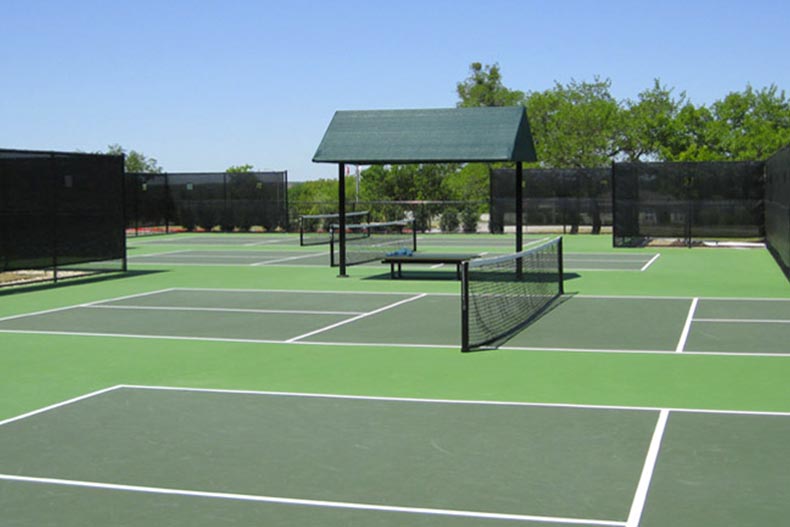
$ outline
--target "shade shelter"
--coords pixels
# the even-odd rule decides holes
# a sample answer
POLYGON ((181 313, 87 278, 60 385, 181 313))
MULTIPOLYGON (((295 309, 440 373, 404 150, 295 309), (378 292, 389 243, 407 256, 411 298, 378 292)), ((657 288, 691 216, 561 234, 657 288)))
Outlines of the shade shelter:
POLYGON ((536 162, 535 149, 525 107, 512 107, 457 108, 443 109, 345 111, 335 113, 313 158, 314 163, 338 163, 339 191, 339 213, 340 276, 346 275, 345 248, 345 164, 369 165, 486 162, 514 162, 516 166, 516 252, 523 248, 522 213, 523 162, 536 162))

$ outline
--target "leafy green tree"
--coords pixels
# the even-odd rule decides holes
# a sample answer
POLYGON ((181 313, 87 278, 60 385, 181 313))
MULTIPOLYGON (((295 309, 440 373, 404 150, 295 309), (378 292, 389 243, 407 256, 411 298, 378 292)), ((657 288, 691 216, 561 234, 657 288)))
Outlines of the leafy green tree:
POLYGON ((790 103, 787 99, 784 90, 780 92, 775 85, 757 91, 748 85, 743 92, 732 92, 722 100, 714 102, 711 109, 714 117, 712 136, 716 139, 719 154, 722 158, 730 160, 744 160, 765 159, 790 141, 790 103))
POLYGON ((470 65, 470 75, 464 81, 457 83, 456 90, 460 100, 457 104, 458 107, 490 107, 523 105, 525 101, 525 95, 522 91, 508 89, 503 85, 500 69, 498 63, 483 66, 480 62, 475 62, 470 65))
POLYGON ((125 155, 125 171, 128 173, 162 173, 163 169, 158 164, 156 159, 148 157, 141 153, 134 150, 127 151, 119 144, 109 145, 106 153, 112 155, 125 155))
POLYGON ((225 172, 231 174, 245 173, 249 173, 253 171, 253 165, 247 164, 242 165, 236 165, 228 167, 225 172))
POLYGON ((540 92, 530 92, 527 97, 527 108, 538 158, 542 166, 561 167, 593 167, 607 165, 619 150, 617 140, 622 123, 619 104, 610 93, 611 80, 601 80, 597 76, 593 82, 578 82, 573 80, 567 85, 556 83, 553 88, 540 92))
POLYGON ((629 162, 655 160, 659 158, 663 147, 673 141, 678 131, 676 120, 681 109, 686 103, 686 93, 682 91, 677 99, 672 95, 673 89, 663 86, 657 78, 652 88, 642 91, 636 101, 627 100, 623 103, 618 122, 618 135, 614 150, 618 151, 618 156, 629 162))

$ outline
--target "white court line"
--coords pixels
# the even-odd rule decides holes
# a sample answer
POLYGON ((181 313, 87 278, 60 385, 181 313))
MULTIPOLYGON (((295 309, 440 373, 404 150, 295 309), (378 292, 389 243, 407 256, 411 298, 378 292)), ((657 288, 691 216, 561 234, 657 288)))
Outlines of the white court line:
POLYGON ((203 491, 85 481, 70 480, 55 478, 31 477, 6 474, 0 474, 0 480, 106 490, 122 491, 162 495, 172 495, 192 497, 305 506, 393 513, 403 513, 423 515, 532 522, 620 527, 625 527, 625 522, 613 521, 528 515, 447 509, 424 508, 323 500, 307 499, 233 493, 203 491))
MULTIPOLYGON (((203 337, 172 335, 84 332, 79 331, 32 330, 18 329, 0 329, 0 334, 54 335, 59 336, 124 338, 151 340, 162 340, 256 344, 260 344, 345 347, 369 347, 392 348, 421 349, 460 349, 460 345, 416 343, 358 342, 297 341, 291 342, 283 340, 216 337, 203 337)), ((501 346, 499 350, 514 351, 528 351, 554 353, 560 352, 579 353, 626 354, 647 355, 676 355, 675 350, 630 350, 595 348, 571 348, 515 347, 501 346)), ((691 355, 717 357, 746 357, 777 358, 790 357, 790 353, 694 351, 684 350, 683 355, 691 355)))
POLYGON ((692 300, 682 332, 675 350, 677 353, 683 352, 688 338, 693 320, 694 314, 698 304, 699 298, 694 297, 692 300))
POLYGON ((790 320, 776 319, 725 319, 703 318, 695 318, 694 322, 724 323, 747 323, 772 324, 776 323, 781 324, 790 324, 790 320))
POLYGON ((246 243, 242 246, 258 246, 276 244, 292 240, 289 238, 282 238, 278 239, 271 240, 246 243))
POLYGON ((59 408, 96 396, 121 388, 121 386, 117 385, 102 389, 57 403, 32 411, 0 421, 0 426, 2 426, 17 421, 52 410, 59 408))
POLYGON ((380 308, 351 318, 298 336, 287 340, 286 343, 291 343, 335 328, 385 311, 399 306, 403 304, 417 300, 426 296, 424 293, 416 296, 399 301, 380 308))
POLYGON ((660 449, 669 414, 669 410, 661 409, 648 450, 643 468, 625 527, 638 527, 640 522, 655 467, 660 449))
POLYGON ((130 260, 140 258, 148 258, 165 255, 169 255, 187 252, 192 252, 188 249, 183 250, 171 251, 145 254, 141 254, 129 255, 128 258, 130 260))
POLYGON ((288 257, 271 260, 266 260, 258 262, 251 264, 251 266, 263 266, 282 262, 314 257, 321 256, 325 253, 309 253, 307 254, 303 254, 301 255, 288 257))
POLYGON ((446 264, 442 263, 438 263, 440 264, 437 264, 429 266, 430 269, 438 269, 444 266, 446 264))
POLYGON ((8 316, 0 318, 0 322, 46 314, 95 305, 103 303, 156 294, 170 291, 173 289, 163 289, 154 291, 101 300, 96 301, 83 304, 78 304, 57 308, 8 316))
POLYGON ((293 314, 316 315, 333 315, 350 316, 363 314, 363 312, 355 311, 330 311, 308 310, 287 310, 265 309, 225 308, 195 307, 173 306, 135 306, 113 305, 82 305, 77 307, 96 309, 140 310, 163 311, 190 311, 243 313, 264 314, 293 314))
POLYGON ((654 257, 647 262, 647 263, 639 270, 643 272, 645 271, 660 257, 660 253, 657 253, 654 257))
POLYGON ((204 393, 233 394, 289 397, 322 398, 345 400, 379 401, 383 402, 464 405, 552 408, 568 409, 629 411, 648 412, 659 412, 663 410, 679 413, 741 415, 776 417, 790 417, 790 412, 727 410, 711 409, 633 406, 621 405, 606 405, 513 401, 452 399, 375 396, 322 393, 245 390, 200 388, 142 385, 121 385, 113 388, 122 388, 135 390, 172 391, 204 393))

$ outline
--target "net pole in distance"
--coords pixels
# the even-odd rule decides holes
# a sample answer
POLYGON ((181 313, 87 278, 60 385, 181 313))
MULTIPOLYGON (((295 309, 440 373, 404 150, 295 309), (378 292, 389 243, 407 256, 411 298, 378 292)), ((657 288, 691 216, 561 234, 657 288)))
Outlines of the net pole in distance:
POLYGON ((417 237, 416 222, 413 218, 411 221, 412 237, 412 250, 415 251, 417 250, 417 237))
POLYGON ((557 249, 558 257, 558 268, 559 294, 564 296, 564 268, 563 243, 563 239, 564 238, 560 237, 558 243, 557 249))
POLYGON ((461 315, 462 321, 461 325, 462 329, 461 342, 461 351, 466 352, 470 351, 469 336, 469 261, 463 261, 461 269, 461 315))
MULTIPOLYGON (((518 253, 522 252, 523 248, 523 166, 521 162, 516 162, 515 195, 516 231, 515 243, 516 242, 515 252, 518 253)), ((519 259, 516 263, 516 277, 521 280, 523 273, 523 262, 519 259)))

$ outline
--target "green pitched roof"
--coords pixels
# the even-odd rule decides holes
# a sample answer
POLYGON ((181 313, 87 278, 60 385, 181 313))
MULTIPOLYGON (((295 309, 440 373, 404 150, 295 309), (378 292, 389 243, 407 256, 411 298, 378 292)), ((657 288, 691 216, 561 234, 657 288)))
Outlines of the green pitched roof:
POLYGON ((313 158, 313 162, 364 164, 421 163, 440 162, 465 162, 536 161, 534 145, 525 109, 521 107, 485 107, 481 108, 463 108, 408 110, 342 111, 335 113, 313 158))

